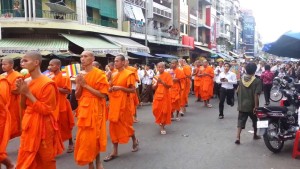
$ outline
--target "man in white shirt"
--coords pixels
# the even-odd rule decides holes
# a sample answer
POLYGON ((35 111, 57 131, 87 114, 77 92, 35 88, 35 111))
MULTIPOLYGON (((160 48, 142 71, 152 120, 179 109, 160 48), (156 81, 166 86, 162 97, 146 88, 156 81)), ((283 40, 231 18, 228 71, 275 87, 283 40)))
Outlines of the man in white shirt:
POLYGON ((219 94, 220 86, 221 84, 217 82, 217 80, 219 77, 220 73, 224 72, 224 63, 223 61, 219 61, 218 65, 219 64, 215 69, 214 72, 215 76, 214 77, 214 83, 215 81, 214 86, 214 91, 217 93, 214 93, 218 95, 216 96, 220 98, 220 92, 219 94))
POLYGON ((221 72, 216 82, 221 84, 220 93, 219 112, 219 119, 223 119, 224 117, 224 112, 223 114, 225 98, 227 100, 227 104, 233 106, 234 106, 234 84, 237 84, 237 81, 236 74, 230 71, 229 71, 231 66, 229 63, 225 63, 224 66, 224 72, 221 72))
POLYGON ((141 100, 141 104, 148 103, 148 102, 152 102, 153 97, 152 84, 152 80, 154 76, 154 71, 151 69, 149 64, 148 63, 145 67, 144 71, 141 72, 142 78, 142 89, 141 100))

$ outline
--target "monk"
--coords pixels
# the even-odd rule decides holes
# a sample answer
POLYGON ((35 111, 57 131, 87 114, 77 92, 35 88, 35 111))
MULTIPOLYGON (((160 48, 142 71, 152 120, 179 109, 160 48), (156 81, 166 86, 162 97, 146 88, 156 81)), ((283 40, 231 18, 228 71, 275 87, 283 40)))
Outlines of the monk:
POLYGON ((51 73, 50 72, 50 77, 56 84, 56 85, 58 92, 58 102, 59 116, 58 120, 60 132, 62 138, 62 142, 68 140, 69 142, 67 153, 72 153, 74 150, 73 142, 72 137, 72 130, 74 126, 74 118, 71 105, 67 98, 68 95, 71 94, 71 82, 70 78, 65 75, 60 71, 61 65, 61 61, 57 59, 52 59, 49 63, 49 64, 48 68, 51 73))
POLYGON ((134 72, 125 69, 125 58, 122 54, 115 57, 115 67, 119 72, 114 73, 110 82, 109 95, 110 104, 108 117, 109 123, 109 129, 111 140, 113 144, 113 150, 111 154, 107 156, 104 160, 106 162, 110 161, 118 157, 118 144, 127 144, 131 136, 133 144, 132 147, 132 152, 137 152, 139 149, 139 142, 135 135, 135 132, 133 126, 133 121, 132 114, 135 109, 134 104, 134 100, 130 94, 135 92, 135 86, 136 80, 134 72))
MULTIPOLYGON (((130 93, 131 96, 134 101, 134 107, 135 109, 133 113, 133 117, 134 123, 137 123, 138 122, 137 115, 137 108, 139 104, 139 99, 137 93, 138 92, 133 92, 135 93, 130 93)), ((135 67, 129 66, 129 62, 128 58, 125 58, 125 69, 129 70, 133 72, 135 77, 135 85, 136 89, 138 86, 139 80, 140 82, 138 75, 138 71, 135 67)))
POLYGON ((199 102, 201 100, 200 91, 200 87, 202 83, 200 76, 201 72, 201 71, 203 68, 200 61, 198 60, 196 60, 195 63, 195 68, 193 74, 195 76, 194 81, 194 92, 196 99, 197 97, 196 102, 199 102))
POLYGON ((1 164, 4 164, 5 165, 7 169, 12 169, 15 167, 14 166, 11 161, 8 157, 6 152, 6 148, 8 144, 9 138, 10 140, 11 124, 11 115, 8 110, 11 92, 10 94, 10 87, 8 82, 7 79, 4 78, 4 76, 0 75, 0 86, 1 90, 0 95, 0 167, 1 169, 1 164))
POLYGON ((95 61, 93 61, 92 65, 97 68, 100 69, 102 68, 101 64, 99 62, 95 61))
POLYGON ((180 59, 180 64, 182 68, 182 70, 185 76, 184 83, 184 89, 181 99, 181 117, 182 115, 183 117, 186 112, 186 107, 188 104, 188 97, 190 92, 191 82, 192 70, 190 66, 188 65, 184 59, 180 59))
POLYGON ((89 169, 95 169, 94 162, 95 160, 96 169, 103 169, 103 166, 100 160, 100 152, 105 152, 107 143, 106 124, 106 100, 108 92, 108 82, 105 73, 101 70, 93 66, 93 62, 95 59, 94 53, 89 51, 83 51, 80 58, 83 71, 76 77, 76 90, 75 94, 79 104, 77 111, 78 119, 77 123, 78 129, 76 139, 75 154, 75 160, 78 165, 89 165, 89 169))
POLYGON ((16 84, 17 90, 21 95, 21 107, 25 110, 22 122, 22 134, 20 140, 20 145, 16 169, 56 169, 56 164, 55 157, 63 152, 63 144, 61 140, 57 119, 58 119, 57 108, 58 92, 55 83, 49 78, 41 73, 40 68, 42 61, 42 57, 40 53, 36 52, 28 52, 21 60, 21 64, 22 68, 27 68, 31 76, 31 81, 25 82, 22 78, 17 79, 16 84))
POLYGON ((21 118, 20 99, 20 94, 16 89, 15 83, 17 79, 22 77, 22 74, 21 74, 13 69, 14 65, 14 60, 10 58, 6 58, 2 60, 2 68, 6 73, 6 78, 8 81, 10 85, 11 89, 11 96, 9 107, 9 111, 11 114, 12 123, 11 124, 11 139, 17 137, 21 135, 21 118))
POLYGON ((214 76, 214 71, 213 69, 209 64, 207 60, 204 60, 203 63, 203 70, 200 72, 199 77, 201 78, 202 84, 201 82, 200 93, 201 98, 204 102, 204 105, 209 108, 213 107, 212 106, 209 102, 210 100, 213 96, 214 80, 213 82, 214 76))
POLYGON ((113 62, 109 62, 111 63, 107 63, 109 64, 107 65, 109 70, 106 72, 106 75, 108 79, 108 81, 110 81, 113 73, 115 73, 117 71, 114 67, 114 63, 113 62))
POLYGON ((180 109, 181 111, 181 97, 183 97, 183 94, 185 82, 185 76, 183 72, 183 71, 178 68, 178 61, 176 60, 172 60, 171 63, 170 68, 171 68, 169 73, 170 73, 173 79, 173 84, 171 88, 170 89, 171 98, 172 106, 172 120, 180 121, 179 114, 180 109), (176 110, 176 117, 174 120, 174 113, 176 110))
POLYGON ((166 72, 165 71, 165 63, 161 62, 157 64, 157 68, 159 72, 159 76, 154 77, 153 84, 153 88, 155 91, 154 99, 152 108, 155 119, 155 124, 156 122, 159 126, 160 124, 160 131, 162 135, 166 135, 165 125, 167 125, 171 124, 171 110, 172 112, 171 98, 169 90, 170 88, 173 84, 173 80, 170 74, 166 72))

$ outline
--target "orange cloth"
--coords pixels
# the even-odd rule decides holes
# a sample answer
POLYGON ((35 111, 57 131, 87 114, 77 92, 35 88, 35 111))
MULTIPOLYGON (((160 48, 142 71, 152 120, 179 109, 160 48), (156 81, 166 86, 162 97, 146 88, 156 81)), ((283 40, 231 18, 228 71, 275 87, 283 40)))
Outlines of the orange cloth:
POLYGON ((2 76, 0 74, 0 85, 1 89, 0 96, 0 162, 6 159, 7 157, 6 149, 8 142, 10 138, 11 126, 11 116, 8 110, 9 103, 10 97, 10 89, 8 81, 2 76))
MULTIPOLYGON (((83 89, 82 94, 78 101, 77 115, 78 119, 77 123, 78 129, 76 139, 75 150, 74 154, 75 160, 78 165, 86 165, 95 160, 97 155, 101 152, 105 152, 107 143, 106 124, 106 98, 100 98, 90 93, 87 89, 83 89)), ((84 79, 89 86, 103 94, 108 94, 108 87, 109 87, 106 75, 103 71, 93 67, 93 70, 84 75, 84 79)))
MULTIPOLYGON (((9 111, 11 114, 11 121, 12 119, 11 128, 11 139, 17 137, 21 135, 21 116, 20 99, 20 95, 18 94, 12 94, 12 92, 10 98, 11 96, 9 107, 9 111)), ((16 90, 16 80, 19 78, 23 78, 23 75, 16 71, 12 71, 14 72, 9 73, 6 77, 11 87, 11 91, 16 90)))
POLYGON ((201 65, 199 68, 198 66, 195 70, 194 85, 194 93, 196 97, 197 98, 201 98, 200 94, 201 88, 200 90, 202 82, 201 76, 200 78, 199 76, 202 72, 203 67, 201 65))
POLYGON ((180 111, 181 103, 181 97, 184 90, 185 84, 185 76, 183 72, 183 71, 178 68, 174 69, 176 70, 171 69, 169 73, 171 74, 171 76, 179 80, 180 81, 174 82, 173 80, 173 84, 172 87, 168 90, 170 90, 172 106, 172 112, 176 111, 180 111))
MULTIPOLYGON (((158 124, 171 124, 171 115, 172 111, 171 98, 170 94, 169 89, 160 83, 159 82, 157 88, 155 91, 153 102, 152 110, 155 117, 155 122, 158 124)), ((159 75, 159 77, 163 82, 170 86, 174 85, 173 84, 173 80, 170 74, 166 72, 163 73, 159 75)))
POLYGON ((16 169, 55 169, 56 165, 55 156, 62 153, 63 149, 63 144, 60 137, 59 129, 57 121, 55 119, 55 112, 57 108, 57 89, 55 83, 49 78, 45 76, 42 76, 29 82, 29 89, 37 101, 33 103, 28 99, 26 99, 26 107, 24 115, 22 121, 22 134, 20 140, 20 146, 17 163, 16 169))
POLYGON ((184 74, 186 78, 185 79, 185 86, 182 97, 181 98, 181 107, 184 107, 188 102, 188 97, 190 92, 191 82, 191 78, 192 70, 190 66, 188 65, 183 66, 183 70, 182 68, 184 74))
MULTIPOLYGON (((109 98, 110 102, 108 120, 109 118, 110 124, 109 129, 112 142, 113 143, 119 143, 124 144, 128 142, 130 138, 134 133, 133 122, 132 114, 135 109, 134 105, 134 101, 131 95, 130 94, 120 90, 116 91, 113 91, 109 93, 109 98)), ((127 88, 131 86, 135 86, 136 80, 135 82, 135 77, 133 72, 126 69, 125 69, 113 75, 111 83, 111 86, 121 86, 127 88)))
POLYGON ((203 100, 207 100, 211 99, 212 95, 213 97, 214 80, 213 82, 214 75, 214 71, 212 67, 208 66, 205 69, 203 66, 203 69, 202 73, 208 74, 211 76, 206 75, 201 77, 201 81, 202 81, 200 89, 200 95, 202 99, 203 100))
MULTIPOLYGON (((74 126, 75 122, 74 121, 74 117, 72 111, 71 105, 67 98, 67 94, 62 93, 58 91, 58 110, 59 108, 58 122, 61 136, 63 141, 64 141, 68 140, 72 138, 72 130, 74 126)), ((71 91, 71 80, 67 76, 63 76, 62 72, 60 72, 56 75, 52 74, 50 76, 55 83, 58 88, 69 89, 67 90, 71 91)))
MULTIPOLYGON (((138 76, 138 72, 137 69, 131 66, 127 66, 126 69, 132 71, 134 74, 136 82, 137 83, 140 81, 138 76)), ((139 99, 137 94, 136 92, 134 93, 130 93, 131 97, 132 98, 134 102, 134 106, 137 107, 139 104, 139 99)), ((136 113, 136 109, 133 113, 134 114, 136 113)))

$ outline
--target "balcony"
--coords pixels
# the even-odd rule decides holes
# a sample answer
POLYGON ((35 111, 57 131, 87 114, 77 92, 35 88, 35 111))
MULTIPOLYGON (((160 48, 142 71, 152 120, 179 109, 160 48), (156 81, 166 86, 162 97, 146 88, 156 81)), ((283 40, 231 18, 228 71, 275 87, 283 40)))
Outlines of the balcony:
POLYGON ((197 27, 197 17, 194 16, 190 14, 190 25, 194 27, 197 27))
POLYGON ((21 18, 25 17, 25 13, 24 10, 18 10, 18 11, 10 9, 2 9, 4 10, 0 10, 0 18, 21 18))
POLYGON ((125 0, 126 3, 135 5, 142 8, 145 8, 145 1, 141 0, 125 0))
MULTIPOLYGON (((169 30, 163 29, 154 28, 152 29, 148 29, 147 34, 148 35, 152 35, 158 37, 164 38, 175 39, 177 40, 178 38, 178 30, 174 29, 169 30)), ((140 25, 131 23, 130 28, 131 28, 131 32, 139 33, 141 34, 145 34, 145 27, 144 25, 140 25)))
POLYGON ((165 17, 169 19, 172 19, 172 14, 171 13, 166 11, 167 10, 163 10, 159 8, 155 7, 153 7, 153 13, 157 15, 165 17))
POLYGON ((199 2, 204 5, 212 5, 212 0, 200 0, 199 2))
POLYGON ((77 21, 77 14, 73 13, 75 14, 64 14, 50 11, 44 10, 36 10, 36 18, 55 19, 54 20, 72 21, 77 21))
POLYGON ((99 25, 107 27, 116 28, 118 28, 118 23, 115 21, 111 21, 98 19, 90 17, 87 17, 88 24, 89 23, 99 25))

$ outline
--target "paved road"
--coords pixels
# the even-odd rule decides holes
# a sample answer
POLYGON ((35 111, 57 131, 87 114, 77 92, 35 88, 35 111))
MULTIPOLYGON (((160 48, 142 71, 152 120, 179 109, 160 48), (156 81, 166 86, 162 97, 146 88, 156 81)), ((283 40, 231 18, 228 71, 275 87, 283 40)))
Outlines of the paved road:
MULTIPOLYGON (((203 103, 194 103, 195 98, 192 95, 189 100, 190 104, 187 110, 186 116, 182 118, 180 122, 175 122, 170 126, 167 127, 167 135, 160 135, 159 127, 154 124, 154 120, 150 106, 144 106, 137 111, 141 122, 134 125, 137 135, 140 140, 140 151, 135 153, 131 153, 131 144, 120 145, 119 158, 104 164, 105 169, 242 169, 299 169, 300 161, 291 158, 293 143, 292 141, 286 142, 285 146, 280 154, 274 154, 269 151, 264 144, 263 140, 256 141, 252 140, 252 134, 247 131, 252 130, 250 120, 249 120, 246 128, 243 132, 241 138, 241 145, 235 145, 236 127, 237 115, 236 106, 233 107, 225 106, 225 117, 222 121, 218 119, 218 99, 212 100, 213 108, 207 108, 203 107, 203 103)), ((88 167, 80 167, 75 164, 72 154, 65 153, 57 158, 57 169, 79 169, 88 167)), ((8 146, 8 155, 15 161, 17 157, 17 148, 19 144, 19 139, 13 139, 8 146)), ((101 154, 101 159, 111 151, 111 144, 108 144, 108 149, 106 153, 101 154)))

